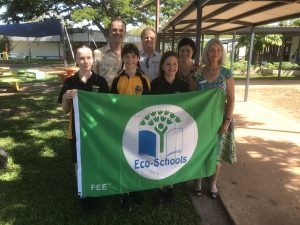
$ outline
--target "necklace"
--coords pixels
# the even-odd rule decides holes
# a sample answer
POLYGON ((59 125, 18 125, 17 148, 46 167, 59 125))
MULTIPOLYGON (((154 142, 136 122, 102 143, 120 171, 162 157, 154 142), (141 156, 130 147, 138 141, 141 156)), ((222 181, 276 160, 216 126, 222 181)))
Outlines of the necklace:
POLYGON ((210 73, 212 73, 217 71, 221 68, 218 66, 216 67, 209 67, 208 69, 210 73))
POLYGON ((211 82, 215 81, 216 79, 219 75, 219 71, 220 67, 219 66, 215 67, 208 66, 205 69, 204 73, 203 71, 203 77, 206 81, 211 82))

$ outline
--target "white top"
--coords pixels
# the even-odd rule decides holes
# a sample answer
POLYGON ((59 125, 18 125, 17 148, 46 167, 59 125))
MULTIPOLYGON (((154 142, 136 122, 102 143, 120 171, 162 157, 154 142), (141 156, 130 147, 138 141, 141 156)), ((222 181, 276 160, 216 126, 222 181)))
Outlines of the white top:
POLYGON ((143 49, 141 50, 140 51, 140 65, 141 69, 150 80, 151 81, 157 77, 159 73, 159 66, 161 58, 161 54, 155 51, 153 53, 149 58, 148 63, 149 67, 146 66, 146 63, 148 56, 144 51, 143 49))

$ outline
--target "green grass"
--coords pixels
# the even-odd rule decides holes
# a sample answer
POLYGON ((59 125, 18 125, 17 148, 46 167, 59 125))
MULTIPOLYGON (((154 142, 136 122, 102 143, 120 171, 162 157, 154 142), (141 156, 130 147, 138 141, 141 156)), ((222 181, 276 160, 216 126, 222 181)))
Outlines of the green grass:
POLYGON ((67 116, 61 113, 60 105, 56 103, 60 83, 56 81, 47 81, 40 84, 35 84, 31 87, 30 92, 20 92, 0 97, 0 146, 9 153, 8 169, 0 170, 0 225, 26 225, 37 224, 42 225, 95 224, 170 224, 176 224, 181 225, 200 224, 200 218, 195 212, 191 202, 187 188, 184 184, 175 186, 176 196, 179 202, 178 206, 174 208, 168 205, 161 208, 153 206, 153 194, 149 191, 144 192, 145 202, 140 205, 135 205, 130 213, 121 210, 119 205, 118 196, 106 197, 102 199, 106 206, 103 212, 83 218, 79 213, 78 197, 76 193, 76 181, 68 143, 66 138, 67 116))

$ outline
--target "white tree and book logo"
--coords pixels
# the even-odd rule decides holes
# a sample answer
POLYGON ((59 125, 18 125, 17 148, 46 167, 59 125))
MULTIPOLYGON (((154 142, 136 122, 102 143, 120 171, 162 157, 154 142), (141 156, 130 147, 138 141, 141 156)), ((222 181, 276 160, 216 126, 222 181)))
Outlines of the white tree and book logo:
POLYGON ((164 105, 159 105, 151 106, 140 111, 133 115, 129 120, 125 128, 123 136, 123 151, 126 159, 132 169, 138 174, 147 178, 156 180, 163 179, 175 173, 190 160, 196 148, 198 140, 198 132, 197 123, 183 108, 173 105, 162 104, 164 105))
POLYGON ((170 110, 160 110, 158 111, 154 111, 145 115, 138 125, 142 126, 146 126, 144 125, 152 126, 156 132, 159 136, 160 144, 160 153, 163 153, 165 144, 165 135, 170 125, 181 122, 181 118, 174 113, 169 111, 170 110))

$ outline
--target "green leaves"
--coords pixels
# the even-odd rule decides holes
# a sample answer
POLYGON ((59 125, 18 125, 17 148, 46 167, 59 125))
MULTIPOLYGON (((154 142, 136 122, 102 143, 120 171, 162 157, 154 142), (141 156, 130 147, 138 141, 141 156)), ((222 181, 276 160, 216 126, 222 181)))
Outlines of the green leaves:
POLYGON ((181 119, 177 116, 175 119, 176 124, 177 123, 181 122, 181 119))
POLYGON ((140 126, 145 126, 146 124, 149 126, 156 126, 157 129, 162 130, 162 129, 167 127, 167 125, 170 125, 174 123, 179 123, 182 121, 181 118, 174 113, 173 113, 168 110, 161 110, 157 111, 154 111, 150 113, 145 115, 143 118, 139 123, 140 126))
POLYGON ((164 122, 167 118, 168 117, 161 116, 160 118, 161 122, 164 122))
MULTIPOLYGON (((105 30, 112 19, 121 18, 128 24, 138 25, 143 24, 150 26, 155 26, 156 5, 156 1, 152 0, 102 0, 88 0, 84 1, 66 0, 59 1, 55 0, 12 0, 0 1, 0 7, 5 5, 6 11, 2 14, 0 19, 6 22, 14 22, 12 23, 29 21, 38 18, 39 20, 57 18, 61 15, 71 23, 74 22, 86 22, 90 25, 96 25, 101 31, 105 31, 105 30)), ((160 18, 161 26, 169 20, 188 0, 169 0, 167 1, 161 1, 160 8, 160 18)))
POLYGON ((146 123, 144 120, 141 120, 139 124, 139 125, 143 126, 147 124, 146 123))
POLYGON ((169 125, 173 123, 171 119, 167 119, 167 124, 169 125))
POLYGON ((151 119, 148 123, 148 125, 153 126, 154 125, 154 121, 152 120, 151 119))

